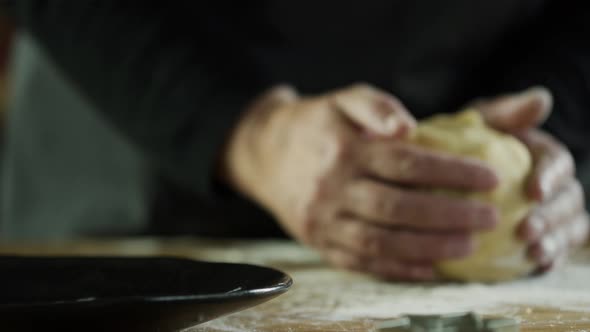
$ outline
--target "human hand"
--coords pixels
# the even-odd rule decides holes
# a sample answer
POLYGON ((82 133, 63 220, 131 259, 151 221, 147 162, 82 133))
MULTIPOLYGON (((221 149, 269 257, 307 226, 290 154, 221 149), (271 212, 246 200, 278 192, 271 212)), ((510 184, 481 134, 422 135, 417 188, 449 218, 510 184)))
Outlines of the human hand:
POLYGON ((498 180, 492 170, 479 161, 427 150, 405 142, 405 138, 416 124, 402 104, 393 96, 366 85, 355 86, 312 98, 301 98, 291 89, 283 87, 271 91, 251 106, 231 137, 224 159, 226 178, 236 189, 260 204, 274 215, 284 229, 297 239, 315 248, 329 261, 337 266, 369 273, 386 279, 431 280, 436 277, 433 265, 436 261, 467 256, 473 251, 472 233, 493 228, 498 220, 495 209, 485 203, 436 195, 419 191, 415 187, 432 187, 481 191, 493 189, 498 180))
POLYGON ((583 188, 575 176, 575 168, 573 159, 567 148, 550 135, 536 128, 548 117, 552 106, 552 97, 549 91, 543 88, 533 88, 519 94, 507 95, 483 101, 476 102, 474 106, 482 111, 488 123, 497 129, 514 134, 530 149, 534 163, 534 169, 528 183, 527 192, 530 198, 540 202, 518 228, 517 236, 529 245, 528 255, 539 267, 539 271, 545 271, 563 260, 570 250, 583 244, 587 240, 590 223, 585 208, 583 188))

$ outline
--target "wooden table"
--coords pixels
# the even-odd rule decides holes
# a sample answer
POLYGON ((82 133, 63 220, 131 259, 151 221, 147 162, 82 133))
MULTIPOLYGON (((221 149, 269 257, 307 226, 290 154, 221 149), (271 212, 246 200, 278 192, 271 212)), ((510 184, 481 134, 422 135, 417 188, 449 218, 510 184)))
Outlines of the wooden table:
POLYGON ((471 310, 486 315, 497 315, 517 318, 521 323, 522 331, 590 331, 590 248, 576 254, 569 263, 560 269, 545 276, 496 285, 459 284, 425 285, 380 282, 366 276, 335 270, 325 265, 314 252, 287 241, 217 241, 189 238, 163 240, 159 239, 112 240, 106 241, 90 240, 63 243, 0 245, 0 253, 87 255, 99 254, 126 255, 171 255, 199 259, 232 262, 246 262, 271 266, 284 270, 292 276, 295 282, 291 291, 265 304, 189 329, 191 332, 256 331, 375 331, 378 320, 393 318, 405 313, 439 313, 471 310))

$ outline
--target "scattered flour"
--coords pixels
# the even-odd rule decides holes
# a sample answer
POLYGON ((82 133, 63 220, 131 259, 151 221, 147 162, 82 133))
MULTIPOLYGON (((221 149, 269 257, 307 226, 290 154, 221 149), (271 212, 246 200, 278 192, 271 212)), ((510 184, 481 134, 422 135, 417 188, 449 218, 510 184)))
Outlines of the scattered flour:
MULTIPOLYGON (((216 258, 221 260, 253 262, 281 267, 293 277, 295 283, 291 291, 266 304, 210 322, 195 331, 257 331, 292 330, 277 328, 303 321, 310 322, 321 321, 324 327, 316 330, 343 331, 349 329, 325 329, 326 322, 357 322, 357 326, 366 326, 362 331, 369 331, 368 319, 386 319, 409 313, 416 314, 442 313, 466 311, 475 311, 482 314, 494 314, 520 318, 523 308, 551 307, 569 311, 587 312, 590 320, 590 251, 586 250, 558 270, 538 277, 497 284, 418 284, 381 282, 366 276, 332 269, 321 264, 318 257, 309 251, 293 244, 279 242, 256 245, 236 246, 227 250, 220 250, 216 258), (252 330, 252 326, 259 326, 259 330, 252 330)), ((305 331, 317 331, 306 326, 305 331)), ((556 317, 556 324, 560 324, 560 317, 556 317)))

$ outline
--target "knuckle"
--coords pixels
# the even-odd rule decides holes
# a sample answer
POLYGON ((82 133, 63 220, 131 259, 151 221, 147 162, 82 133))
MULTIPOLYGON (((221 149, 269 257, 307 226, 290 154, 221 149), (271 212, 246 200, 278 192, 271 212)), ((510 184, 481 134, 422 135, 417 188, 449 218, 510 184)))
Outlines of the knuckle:
POLYGON ((407 232, 400 232, 397 236, 396 242, 397 242, 400 252, 396 253, 397 255, 402 256, 409 259, 421 259, 428 258, 424 252, 430 248, 428 243, 421 241, 411 234, 407 232))
POLYGON ((333 187, 334 180, 329 174, 325 173, 318 177, 313 185, 309 196, 310 198, 308 209, 311 212, 318 208, 317 205, 322 205, 327 200, 329 200, 334 188, 333 187))
POLYGON ((407 225, 413 227, 421 227, 428 224, 430 217, 430 213, 429 209, 418 202, 414 201, 411 197, 404 197, 404 195, 401 195, 399 200, 395 203, 391 213, 395 216, 395 224, 402 224, 407 225))
POLYGON ((382 237, 377 232, 368 230, 364 229, 358 232, 356 241, 359 248, 363 251, 371 255, 379 255, 383 253, 384 249, 384 243, 382 237))
POLYGON ((395 157, 397 159, 414 159, 417 153, 416 152, 416 148, 406 144, 395 144, 391 145, 391 152, 395 157))
POLYGON ((342 258, 337 264, 341 266, 342 268, 355 271, 362 270, 363 268, 363 261, 361 257, 354 255, 349 255, 347 256, 342 258))
POLYGON ((352 159, 354 145, 352 139, 346 135, 343 134, 339 135, 335 135, 332 139, 329 145, 328 151, 328 155, 331 156, 330 160, 335 164, 341 164, 342 162, 349 161, 352 159))
POLYGON ((332 201, 334 197, 333 193, 335 189, 333 185, 334 182, 332 178, 324 176, 317 179, 309 191, 305 202, 301 206, 298 212, 300 236, 305 240, 317 241, 320 233, 324 233, 321 228, 333 219, 336 211, 337 207, 332 201))
POLYGON ((395 163, 389 167, 392 167, 392 172, 403 178, 410 178, 421 172, 420 167, 421 163, 419 161, 419 157, 414 148, 404 145, 394 145, 391 150, 391 153, 394 157, 395 163))
POLYGON ((356 144, 353 138, 346 133, 342 133, 336 132, 326 138, 318 151, 320 160, 323 160, 324 168, 328 170, 340 169, 344 167, 349 167, 354 164, 356 152, 356 144))
POLYGON ((303 240, 309 242, 313 242, 317 236, 317 231, 319 227, 320 221, 320 215, 318 212, 318 207, 321 203, 317 200, 311 198, 305 203, 301 209, 300 215, 299 230, 300 235, 303 240))
POLYGON ((396 216, 400 207, 399 199, 400 194, 397 190, 388 188, 383 188, 375 184, 368 180, 363 180, 350 187, 349 200, 353 204, 357 205, 359 210, 368 217, 377 219, 382 222, 387 222, 391 224, 395 223, 396 216))
POLYGON ((398 213, 399 209, 399 204, 398 199, 394 198, 392 199, 391 195, 387 196, 376 193, 374 196, 373 201, 374 209, 377 214, 388 221, 392 223, 394 222, 395 217, 398 213))
POLYGON ((316 218, 313 218, 309 216, 306 216, 301 220, 300 235, 304 241, 310 242, 314 241, 318 223, 316 218))

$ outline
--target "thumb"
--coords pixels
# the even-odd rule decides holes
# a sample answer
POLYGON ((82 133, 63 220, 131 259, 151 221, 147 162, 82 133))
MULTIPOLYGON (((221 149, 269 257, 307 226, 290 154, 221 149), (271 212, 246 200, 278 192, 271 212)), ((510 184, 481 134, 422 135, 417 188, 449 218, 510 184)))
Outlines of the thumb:
POLYGON ((491 126, 499 130, 509 132, 519 132, 536 127, 543 123, 550 114, 553 103, 553 99, 550 91, 543 87, 533 87, 522 92, 479 101, 475 102, 472 106, 481 111, 487 123, 491 126))
POLYGON ((269 109, 273 108, 296 101, 299 97, 298 93, 292 86, 288 85, 278 85, 272 88, 271 88, 255 99, 250 107, 254 109, 269 109))
POLYGON ((416 126, 416 122, 400 101, 391 95, 365 84, 358 84, 335 93, 333 100, 337 108, 341 111, 353 122, 368 134, 372 136, 388 138, 393 137, 406 137, 413 131, 416 126))

